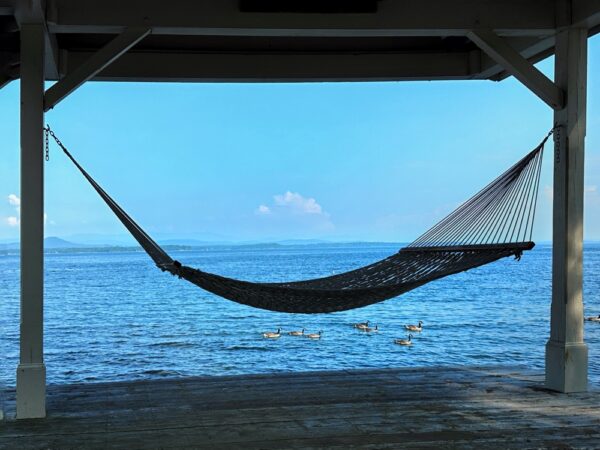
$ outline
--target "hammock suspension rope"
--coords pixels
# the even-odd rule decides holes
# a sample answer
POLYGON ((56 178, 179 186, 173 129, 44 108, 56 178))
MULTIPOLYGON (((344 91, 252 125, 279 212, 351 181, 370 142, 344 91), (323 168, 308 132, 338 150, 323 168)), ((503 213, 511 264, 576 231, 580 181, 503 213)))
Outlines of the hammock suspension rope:
POLYGON ((245 281, 221 276, 183 265, 169 256, 104 190, 77 161, 48 126, 44 128, 46 144, 46 159, 49 159, 49 137, 53 139, 160 269, 186 280, 210 292, 241 304, 273 311, 297 313, 327 313, 363 307, 395 297, 432 281, 490 263, 509 256, 519 259, 524 251, 532 249, 535 244, 531 241, 536 209, 544 145, 556 129, 551 130, 538 146, 472 197, 410 244, 389 257, 364 267, 336 275, 303 281, 266 283, 245 281))

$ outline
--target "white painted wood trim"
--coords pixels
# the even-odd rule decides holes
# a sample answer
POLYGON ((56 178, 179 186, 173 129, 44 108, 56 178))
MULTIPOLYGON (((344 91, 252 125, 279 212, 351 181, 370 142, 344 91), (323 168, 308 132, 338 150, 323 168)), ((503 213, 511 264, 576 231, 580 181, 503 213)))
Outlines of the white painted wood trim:
POLYGON ((17 417, 21 419, 28 418, 45 417, 45 369, 43 355, 43 303, 44 271, 43 250, 44 228, 44 172, 43 139, 44 116, 43 109, 44 77, 45 32, 43 24, 24 24, 21 29, 21 133, 21 214, 20 221, 21 243, 21 311, 20 334, 20 361, 17 371, 17 417))
POLYGON ((117 59, 145 37, 151 32, 150 28, 144 27, 139 28, 131 28, 126 30, 108 43, 108 44, 91 56, 84 62, 47 90, 44 99, 44 111, 54 108, 57 104, 74 91, 85 82, 91 79, 117 59))
POLYGON ((469 32, 468 37, 489 56, 505 69, 509 73, 514 76, 529 89, 551 107, 556 110, 562 109, 564 104, 564 95, 563 91, 517 51, 510 46, 506 41, 497 35, 492 30, 486 29, 477 29, 469 32))
POLYGON ((588 351, 584 341, 583 294, 583 210, 584 180, 584 144, 586 128, 587 50, 587 30, 582 28, 562 30, 557 36, 555 75, 556 83, 567 92, 567 102, 564 108, 555 112, 555 123, 558 127, 554 158, 553 231, 553 262, 551 324, 550 337, 546 350, 546 384, 549 388, 564 392, 586 391, 587 387, 588 363, 588 351))

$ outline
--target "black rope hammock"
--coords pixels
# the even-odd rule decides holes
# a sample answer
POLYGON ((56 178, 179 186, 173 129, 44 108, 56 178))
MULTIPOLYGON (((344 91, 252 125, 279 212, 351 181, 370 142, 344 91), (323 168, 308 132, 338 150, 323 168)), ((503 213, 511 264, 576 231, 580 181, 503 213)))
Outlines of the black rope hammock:
POLYGON ((385 259, 352 271, 322 278, 282 283, 258 283, 228 278, 186 266, 171 258, 102 188, 80 165, 48 126, 45 130, 48 147, 48 135, 52 137, 159 268, 215 294, 241 304, 273 311, 296 313, 327 313, 363 307, 392 298, 435 280, 487 264, 508 256, 520 259, 523 251, 532 249, 534 244, 531 240, 536 207, 544 145, 552 133, 552 130, 538 146, 483 189, 410 244, 385 259))

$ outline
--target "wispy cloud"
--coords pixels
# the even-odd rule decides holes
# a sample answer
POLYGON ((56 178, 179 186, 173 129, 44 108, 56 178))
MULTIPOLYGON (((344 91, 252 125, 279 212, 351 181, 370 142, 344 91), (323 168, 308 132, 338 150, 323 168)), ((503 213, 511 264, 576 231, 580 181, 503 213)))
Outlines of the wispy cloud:
POLYGON ((15 194, 10 193, 6 198, 9 204, 14 210, 16 214, 3 218, 2 222, 10 227, 18 227, 20 223, 20 209, 21 201, 19 197, 15 194))
MULTIPOLYGON (((15 194, 10 194, 7 196, 8 204, 14 208, 16 215, 12 215, 4 218, 0 223, 4 222, 4 223, 10 227, 16 227, 20 225, 21 199, 15 194)), ((45 226, 48 222, 48 216, 45 212, 43 216, 43 222, 45 226)), ((55 225, 55 221, 50 221, 50 225, 55 225)))
POLYGON ((15 194, 9 194, 7 198, 8 198, 8 203, 15 208, 15 210, 18 216, 20 216, 21 201, 19 197, 15 194))
POLYGON ((19 207, 21 202, 20 198, 15 194, 9 194, 8 197, 8 201, 11 206, 14 206, 19 207))
POLYGON ((17 217, 13 216, 10 216, 5 219, 6 224, 11 227, 15 227, 19 225, 19 220, 17 217))
POLYGON ((263 215, 271 214, 271 211, 269 207, 261 204, 258 207, 256 210, 256 214, 263 215))
POLYGON ((302 196, 299 192, 286 191, 286 193, 274 195, 272 204, 261 204, 256 208, 255 213, 258 216, 262 216, 270 223, 272 227, 284 228, 287 230, 296 230, 325 232, 329 232, 335 228, 331 220, 329 215, 317 201, 315 198, 302 196))
POLYGON ((288 191, 284 194, 280 195, 275 195, 274 198, 275 204, 281 207, 287 208, 294 213, 301 214, 323 214, 323 208, 316 201, 314 198, 304 198, 301 194, 288 191))

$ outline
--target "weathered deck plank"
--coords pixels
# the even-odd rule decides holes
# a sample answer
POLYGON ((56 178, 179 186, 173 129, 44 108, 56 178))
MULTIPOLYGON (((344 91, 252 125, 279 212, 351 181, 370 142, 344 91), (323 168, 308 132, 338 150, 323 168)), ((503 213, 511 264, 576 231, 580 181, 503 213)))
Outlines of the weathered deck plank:
POLYGON ((478 448, 600 447, 600 391, 595 388, 586 393, 563 395, 541 389, 543 378, 538 374, 520 368, 412 368, 195 378, 73 385, 50 386, 48 390, 48 418, 36 421, 16 421, 10 407, 14 405, 14 390, 4 391, 7 418, 0 423, 0 449, 77 448, 209 448, 213 449, 290 448, 478 448))

